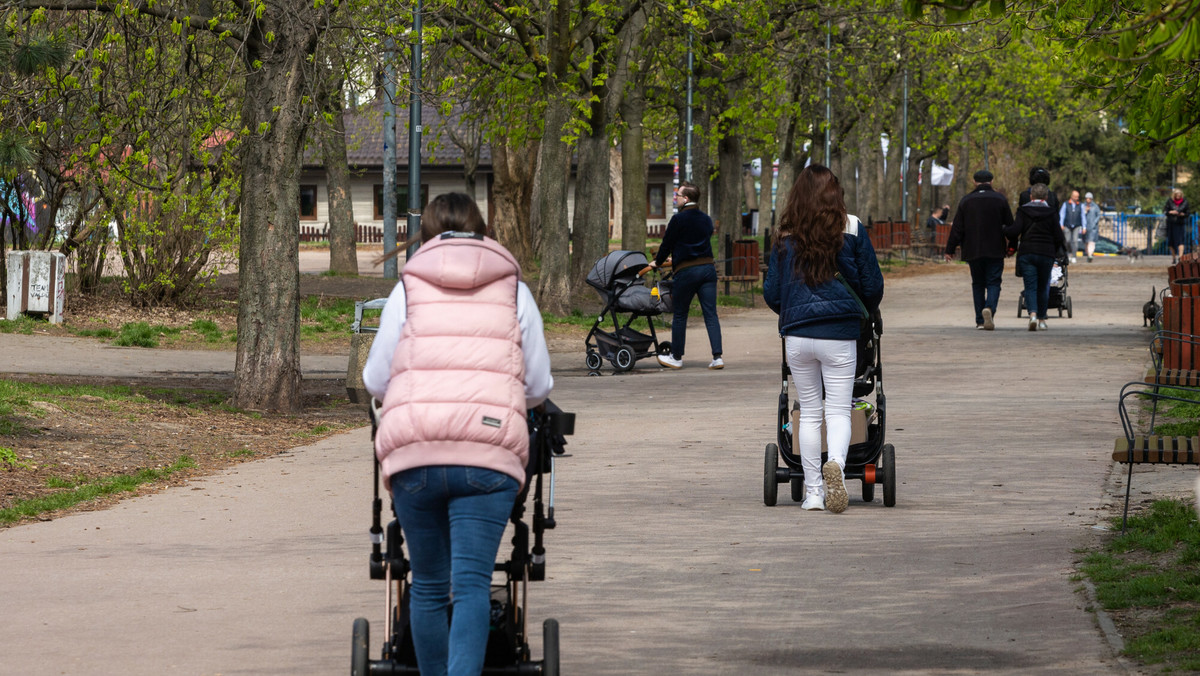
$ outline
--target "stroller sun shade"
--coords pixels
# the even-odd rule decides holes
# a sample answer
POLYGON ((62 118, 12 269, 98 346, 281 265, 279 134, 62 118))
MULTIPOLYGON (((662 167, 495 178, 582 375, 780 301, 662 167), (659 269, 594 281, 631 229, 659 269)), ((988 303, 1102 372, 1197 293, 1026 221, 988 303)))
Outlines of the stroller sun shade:
POLYGON ((644 253, 639 251, 614 251, 597 260, 588 274, 586 280, 589 285, 601 291, 610 291, 614 289, 618 281, 632 278, 642 269, 650 263, 644 253))

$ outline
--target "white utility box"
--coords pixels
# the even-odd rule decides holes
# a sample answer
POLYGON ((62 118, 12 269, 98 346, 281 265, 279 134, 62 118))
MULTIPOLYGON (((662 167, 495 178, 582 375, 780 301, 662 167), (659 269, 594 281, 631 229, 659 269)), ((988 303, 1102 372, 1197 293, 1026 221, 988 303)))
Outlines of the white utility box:
POLYGON ((23 313, 45 313, 51 323, 62 323, 65 298, 65 279, 66 257, 62 253, 38 251, 12 251, 7 254, 7 320, 15 320, 23 313))

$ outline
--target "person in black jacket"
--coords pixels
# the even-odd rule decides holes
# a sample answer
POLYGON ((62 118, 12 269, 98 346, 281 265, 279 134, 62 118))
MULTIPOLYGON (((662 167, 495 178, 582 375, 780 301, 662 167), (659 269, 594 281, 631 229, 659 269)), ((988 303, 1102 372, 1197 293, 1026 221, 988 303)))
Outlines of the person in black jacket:
POLYGON ((765 301, 777 314, 787 362, 794 379, 800 411, 798 442, 807 493, 801 509, 843 512, 849 503, 843 474, 852 430, 851 411, 857 348, 863 309, 876 310, 883 296, 884 282, 871 241, 856 217, 847 215, 841 185, 829 168, 813 164, 800 171, 789 193, 771 253, 763 293, 765 301), (825 423, 828 461, 821 465, 821 422, 825 423))
POLYGON ((995 313, 1001 288, 1004 260, 1009 247, 1003 229, 1013 223, 1012 211, 1005 197, 992 189, 993 174, 985 169, 973 174, 977 189, 962 198, 955 215, 944 254, 946 260, 951 261, 956 250, 962 245, 962 259, 968 263, 971 273, 976 329, 993 330, 995 313))
POLYGON ((1172 265, 1176 264, 1183 255, 1186 241, 1186 230, 1190 214, 1190 206, 1186 198, 1184 198, 1182 190, 1175 189, 1165 205, 1167 244, 1172 257, 1172 265))
POLYGON ((1066 246, 1066 239, 1058 223, 1058 217, 1047 201, 1049 190, 1045 184, 1039 183, 1031 186, 1029 202, 1020 206, 1013 224, 1005 228, 1005 234, 1012 240, 1020 240, 1017 248, 1019 272, 1024 279, 1025 304, 1029 312, 1029 331, 1046 330, 1046 323, 1051 275, 1055 258, 1066 246))
POLYGON ((1048 194, 1045 200, 1053 210, 1057 216, 1060 212, 1061 206, 1060 200, 1057 196, 1055 191, 1049 188, 1050 180, 1049 172, 1044 168, 1036 166, 1030 169, 1029 176, 1029 187, 1021 192, 1017 201, 1018 206, 1023 205, 1031 201, 1030 193, 1033 185, 1039 183, 1045 184, 1048 190, 1048 194))
POLYGON ((678 211, 669 221, 652 267, 661 267, 670 256, 674 271, 671 355, 657 355, 660 365, 674 369, 681 369, 685 346, 686 328, 689 309, 693 296, 698 298, 710 344, 712 360, 707 367, 712 370, 723 369, 721 330, 716 308, 717 276, 711 243, 714 227, 712 219, 698 208, 699 190, 694 184, 684 181, 676 189, 673 199, 678 211))

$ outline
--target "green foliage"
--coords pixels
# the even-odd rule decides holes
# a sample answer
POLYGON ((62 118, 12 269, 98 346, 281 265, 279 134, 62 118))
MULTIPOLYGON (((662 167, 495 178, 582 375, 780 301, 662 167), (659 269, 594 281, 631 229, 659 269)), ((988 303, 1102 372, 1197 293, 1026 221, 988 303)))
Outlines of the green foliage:
POLYGON ((28 469, 32 467, 31 463, 20 459, 12 448, 0 446, 0 468, 11 470, 14 469, 28 469))
POLYGON ((131 346, 153 348, 158 346, 158 331, 145 322, 125 323, 121 328, 118 336, 113 344, 120 346, 131 346))
POLYGON ((206 342, 213 343, 219 342, 224 338, 224 333, 216 323, 211 320, 197 319, 192 322, 190 328, 204 337, 206 342))
POLYGON ((301 335, 305 337, 314 337, 320 334, 335 333, 345 333, 349 331, 354 319, 355 300, 340 298, 330 298, 322 296, 309 296, 301 300, 300 314, 302 322, 301 335))
POLYGON ((72 333, 78 336, 85 337, 109 338, 113 338, 117 336, 117 332, 109 328, 100 328, 96 329, 72 329, 72 333))
POLYGON ((22 315, 13 320, 0 319, 0 333, 17 333, 27 335, 31 335, 37 323, 34 319, 27 315, 22 315))

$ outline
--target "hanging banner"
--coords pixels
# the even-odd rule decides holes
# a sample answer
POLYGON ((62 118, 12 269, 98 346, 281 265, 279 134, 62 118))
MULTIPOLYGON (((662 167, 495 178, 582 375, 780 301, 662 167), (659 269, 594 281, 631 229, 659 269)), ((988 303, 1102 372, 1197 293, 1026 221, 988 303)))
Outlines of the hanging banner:
POLYGON ((932 161, 932 166, 930 180, 930 184, 936 186, 950 186, 954 177, 954 165, 950 163, 947 167, 943 167, 932 161))

